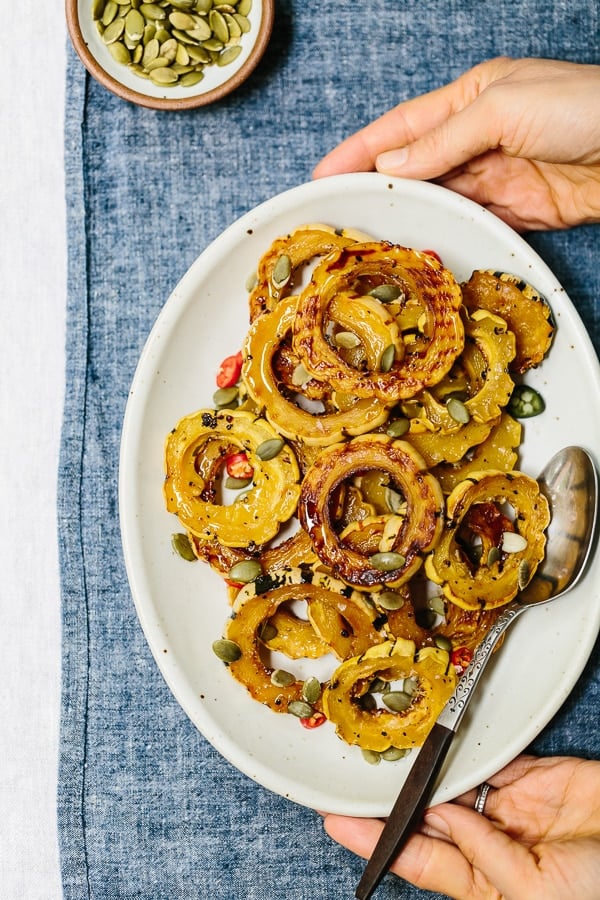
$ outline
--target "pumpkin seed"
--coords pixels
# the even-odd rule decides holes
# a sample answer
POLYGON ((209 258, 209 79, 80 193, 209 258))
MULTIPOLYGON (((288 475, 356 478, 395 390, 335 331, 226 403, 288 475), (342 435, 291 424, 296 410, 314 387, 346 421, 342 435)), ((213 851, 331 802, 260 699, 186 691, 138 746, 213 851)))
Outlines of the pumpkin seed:
POLYGON ((334 335, 334 343, 339 347, 343 349, 352 349, 360 345, 360 339, 353 332, 343 331, 334 335))
POLYGON ((276 637, 278 633, 278 629, 272 624, 267 622, 263 627, 260 634, 260 638, 263 642, 267 643, 272 640, 276 637))
POLYGON ((256 286, 258 282, 258 276, 255 270, 247 278, 245 284, 245 288, 248 293, 252 292, 256 286))
POLYGON ((445 651, 448 653, 452 653, 452 643, 450 639, 443 635, 436 635, 434 638, 434 643, 437 648, 445 651))
POLYGON ((450 397, 445 404, 450 417, 460 424, 467 424, 470 420, 470 413, 464 402, 455 397, 450 397))
POLYGON ((410 419, 401 416, 400 418, 394 419, 388 426, 386 430, 387 435, 394 438, 398 438, 407 433, 410 428, 410 419))
POLYGON ((288 703, 288 712, 293 715, 299 718, 309 718, 313 713, 312 707, 304 701, 295 700, 288 703))
POLYGON ((242 652, 238 644, 228 639, 220 639, 213 642, 212 649, 215 655, 222 661, 229 664, 241 658, 242 652))
POLYGON ((117 18, 108 25, 105 30, 102 37, 104 43, 108 45, 120 39, 123 34, 125 27, 125 23, 123 19, 117 18))
POLYGON ((381 760, 381 755, 379 752, 367 749, 363 749, 361 752, 364 760, 371 765, 378 765, 381 760))
POLYGON ((403 691, 408 694, 412 697, 417 693, 419 686, 417 679, 412 677, 404 679, 403 687, 403 691))
POLYGON ((215 391, 212 398, 214 406, 219 409, 227 408, 235 401, 237 401, 239 394, 239 389, 234 386, 227 388, 220 388, 215 391))
POLYGON ((527 559, 523 559, 520 563, 518 573, 518 586, 521 591, 526 587, 530 580, 531 576, 531 568, 529 563, 527 559))
POLYGON ((141 40, 143 36, 145 25, 145 20, 138 10, 131 9, 127 14, 125 21, 125 33, 130 39, 137 42, 141 40))
POLYGON ((383 591, 376 596, 376 604, 382 608, 390 611, 402 608, 405 602, 405 598, 399 593, 392 591, 383 591))
POLYGON ((500 550, 495 546, 490 548, 487 557, 487 566, 490 567, 500 559, 500 550))
POLYGON ((262 573, 262 567, 259 561, 253 560, 242 560, 232 566, 228 573, 228 578, 232 581, 240 583, 250 583, 256 580, 262 573))
POLYGON ((375 698, 372 693, 366 693, 360 698, 359 702, 360 706, 364 711, 369 712, 374 711, 377 707, 377 702, 375 698))
POLYGON ((116 62, 127 65, 131 62, 131 57, 130 52, 123 43, 118 41, 108 45, 108 49, 111 55, 116 62))
POLYGON ((233 16, 235 20, 238 24, 242 33, 242 34, 250 32, 251 26, 249 19, 238 11, 233 16))
POLYGON ((239 490, 244 488, 251 484, 252 480, 251 478, 236 478, 228 475, 224 482, 224 488, 231 490, 239 490))
POLYGON ((381 284, 369 291, 369 295, 375 298, 384 304, 392 302, 398 299, 403 292, 399 286, 394 284, 381 284))
POLYGON ((501 542, 501 548, 504 553, 515 553, 520 552, 526 549, 528 545, 527 539, 523 536, 515 532, 506 531, 502 533, 501 542))
POLYGON ((389 372, 394 364, 396 351, 395 346, 392 344, 386 347, 382 354, 379 367, 381 372, 389 372))
POLYGON ((266 440, 259 445, 256 450, 256 454, 260 460, 267 461, 276 457, 282 451, 285 442, 280 438, 273 438, 266 440))
POLYGON ((386 572, 401 568, 406 562, 405 557, 401 554, 391 551, 386 551, 373 554, 369 559, 372 566, 380 571, 386 572))
POLYGON ((427 602, 427 606, 429 610, 440 616, 444 616, 446 611, 444 602, 443 598, 439 595, 435 595, 428 598, 427 602))
POLYGON ((171 544, 173 549, 179 556, 187 561, 196 561, 197 559, 192 547, 191 543, 187 534, 183 533, 174 533, 171 537, 171 544))
POLYGON ((230 36, 226 21, 221 13, 214 9, 209 12, 209 25, 215 37, 224 44, 228 41, 230 36))
POLYGON ((244 16, 248 16, 252 8, 252 0, 239 0, 237 6, 237 10, 240 15, 244 16))
POLYGON ((292 384, 297 387, 301 387, 312 379, 310 375, 303 364, 299 363, 295 368, 292 374, 292 384))
POLYGON ((293 674, 282 669, 277 669, 272 672, 270 679, 273 685, 279 687, 286 687, 294 683, 296 679, 293 674))
POLYGON ((369 688, 370 692, 375 693, 381 693, 389 689, 389 682, 376 676, 371 683, 369 688))
POLYGON ((286 254, 282 254, 275 263, 271 275, 271 281, 275 289, 278 290, 282 289, 290 280, 292 269, 291 258, 286 254))
POLYGON ((411 751, 407 748, 402 748, 390 747, 381 753, 381 758, 385 761, 396 761, 400 759, 405 757, 411 751))
POLYGON ((302 690, 302 697, 307 703, 314 704, 319 698, 321 694, 321 685, 319 679, 311 675, 309 678, 305 680, 302 690))
POLYGON ((412 697, 407 693, 403 691, 390 691, 389 693, 382 695, 382 701, 387 708, 394 712, 404 712, 412 704, 412 697))
POLYGON ((114 20, 118 12, 118 7, 114 0, 108 0, 104 8, 101 19, 102 24, 106 27, 114 20))

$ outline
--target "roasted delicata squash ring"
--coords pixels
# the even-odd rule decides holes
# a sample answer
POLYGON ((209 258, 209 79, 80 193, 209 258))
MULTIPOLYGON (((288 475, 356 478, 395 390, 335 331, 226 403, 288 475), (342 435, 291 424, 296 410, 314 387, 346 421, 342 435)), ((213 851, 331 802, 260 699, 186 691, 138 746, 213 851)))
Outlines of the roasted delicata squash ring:
MULTIPOLYGON (((246 687, 252 697, 277 712, 286 712, 290 701, 301 699, 302 683, 299 679, 284 687, 273 684, 271 677, 274 670, 263 659, 265 648, 286 651, 286 643, 292 646, 292 659, 300 659, 297 647, 288 634, 286 642, 262 639, 266 624, 277 623, 277 613, 284 604, 305 601, 310 621, 321 648, 328 652, 332 649, 341 659, 352 653, 359 653, 386 639, 385 620, 365 597, 327 574, 305 569, 285 569, 270 574, 267 589, 262 579, 259 589, 254 582, 242 588, 234 603, 232 616, 227 625, 225 637, 239 647, 241 653, 238 659, 229 664, 232 675, 246 687), (351 624, 347 634, 335 633, 341 621, 351 624), (319 634, 310 615, 312 605, 315 604, 315 619, 320 629, 319 634)), ((316 657, 311 644, 309 658, 316 657)))
POLYGON ((469 456, 454 464, 441 464, 434 467, 433 472, 440 483, 445 494, 449 494, 460 482, 468 478, 472 472, 478 472, 489 469, 507 471, 515 469, 518 458, 517 450, 520 444, 522 428, 519 422, 507 413, 503 413, 497 423, 493 425, 488 436, 484 441, 473 448, 472 452, 469 456))
POLYGON ((428 467, 434 467, 441 463, 458 463, 469 451, 487 440, 498 420, 493 420, 483 423, 472 420, 450 432, 445 433, 441 431, 409 431, 404 438, 420 453, 428 467))
POLYGON ((333 674, 322 696, 323 709, 326 716, 335 724, 338 735, 349 744, 381 753, 391 747, 409 749, 422 744, 456 685, 456 677, 447 652, 427 647, 415 656, 415 644, 411 641, 400 639, 385 642, 368 649, 363 655, 344 661, 333 674), (363 700, 375 678, 387 683, 411 681, 414 691, 410 704, 403 712, 393 712, 384 707, 372 709, 363 700))
POLYGON ((282 522, 286 522, 295 512, 300 489, 298 464, 291 450, 285 444, 274 458, 265 460, 259 457, 257 450, 269 440, 278 440, 279 436, 267 422, 246 411, 204 409, 181 419, 166 440, 166 474, 164 492, 168 511, 176 514, 185 528, 202 541, 218 541, 227 547, 244 547, 264 544, 276 535, 282 522), (231 447, 246 453, 254 472, 252 487, 236 502, 228 506, 218 503, 213 482, 214 464, 210 468, 210 480, 206 476, 203 457, 206 453, 212 461, 225 458, 231 447))
MULTIPOLYGON (((250 328, 243 347, 244 360, 242 376, 249 394, 258 407, 263 410, 269 421, 279 432, 289 439, 312 445, 324 446, 343 440, 346 436, 360 434, 377 427, 387 419, 388 409, 379 399, 363 399, 344 409, 339 409, 332 413, 314 414, 298 406, 293 400, 282 393, 274 369, 274 357, 282 341, 291 331, 296 311, 296 297, 282 299, 273 311, 259 316, 250 328)), ((296 391, 301 394, 301 384, 296 391)))
POLYGON ((426 553, 437 543, 443 524, 443 496, 436 478, 427 473, 423 460, 410 444, 400 440, 395 441, 384 435, 363 435, 343 444, 325 448, 305 475, 298 508, 300 522, 311 538, 316 555, 342 580, 358 587, 369 589, 377 585, 399 585, 408 580, 422 564, 421 554, 426 553), (372 470, 381 470, 388 473, 396 489, 404 498, 406 505, 400 525, 390 551, 398 555, 398 565, 387 571, 375 565, 372 557, 363 555, 344 546, 334 528, 331 512, 332 499, 340 485, 360 474, 372 470))
POLYGON ((294 325, 293 345, 309 373, 319 379, 328 381, 336 389, 360 398, 376 397, 388 404, 412 396, 423 388, 437 383, 449 370, 463 348, 464 330, 459 310, 462 303, 461 291, 453 276, 430 255, 383 242, 355 244, 333 252, 316 267, 309 285, 301 293, 294 325), (383 285, 396 286, 401 297, 398 318, 401 322, 403 306, 411 303, 419 305, 422 322, 418 338, 411 344, 407 343, 401 359, 388 360, 389 365, 364 372, 347 363, 326 336, 330 305, 339 294, 348 296, 353 292, 358 298, 383 285))
POLYGON ((370 238, 363 233, 351 230, 338 231, 328 225, 317 223, 303 226, 290 234, 276 239, 259 261, 255 285, 249 294, 250 322, 265 311, 273 310, 282 297, 289 295, 293 289, 295 276, 300 268, 337 248, 342 248, 358 241, 370 238))
MULTIPOLYGON (((497 418, 508 402, 514 387, 514 382, 508 372, 509 365, 515 354, 515 338, 503 319, 484 310, 475 310, 465 326, 466 340, 463 362, 472 371, 474 394, 464 400, 464 406, 470 418, 477 422, 485 423, 497 418)), ((450 413, 448 403, 437 401, 432 391, 424 390, 419 400, 423 407, 423 416, 435 429, 450 433, 459 429, 461 424, 450 413)))
POLYGON ((507 273, 488 270, 479 270, 474 272, 468 282, 462 285, 464 303, 469 310, 486 309, 502 317, 516 337, 516 354, 510 370, 521 374, 540 363, 547 353, 552 343, 555 327, 551 308, 545 299, 529 284, 517 276, 507 273))
POLYGON ((439 543, 425 561, 425 572, 430 579, 441 586, 447 599, 465 609, 493 609, 509 602, 530 581, 543 557, 546 541, 545 532, 550 520, 549 505, 536 480, 518 471, 504 472, 492 470, 470 474, 469 478, 457 485, 447 499, 447 523, 439 543), (509 519, 505 511, 507 504, 514 512, 514 520, 509 519))

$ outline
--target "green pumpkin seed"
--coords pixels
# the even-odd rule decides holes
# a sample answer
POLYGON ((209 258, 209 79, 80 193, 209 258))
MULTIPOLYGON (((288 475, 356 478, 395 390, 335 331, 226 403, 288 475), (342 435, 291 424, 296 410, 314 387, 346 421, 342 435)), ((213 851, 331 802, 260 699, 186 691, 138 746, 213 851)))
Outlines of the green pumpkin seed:
POLYGON ((412 677, 404 679, 403 687, 403 691, 412 697, 417 693, 419 686, 417 679, 412 677))
POLYGON ((256 454, 260 460, 267 461, 272 459, 279 455, 284 446, 284 441, 280 438, 273 438, 266 440, 259 445, 256 450, 256 454))
POLYGON ((248 16, 252 8, 252 0, 239 0, 236 8, 238 13, 243 16, 248 16))
POLYGON ((495 563, 499 561, 500 557, 500 550, 495 546, 490 548, 487 557, 487 566, 490 567, 495 563))
POLYGON ((391 437, 398 438, 402 436, 408 432, 410 428, 410 419, 402 417, 395 419, 389 423, 386 429, 386 434, 391 437))
POLYGON ((381 753, 381 758, 385 761, 396 761, 405 757, 410 751, 408 748, 402 748, 390 747, 381 753))
POLYGON ((174 533, 171 537, 171 544, 173 549, 179 556, 187 561, 196 561, 197 558, 194 552, 188 535, 184 533, 174 533))
POLYGON ((531 578, 531 568, 529 563, 527 559, 523 559, 520 563, 518 573, 518 584, 519 590, 523 590, 527 585, 531 578))
POLYGON ((450 397, 445 404, 450 417, 460 424, 467 424, 471 418, 470 413, 466 405, 462 401, 455 397, 450 397))
POLYGON ((431 596, 427 601, 427 606, 429 610, 440 616, 444 616, 446 611, 444 602, 443 598, 439 595, 431 596))
MULTIPOLYGON (((233 16, 243 34, 250 32, 251 26, 249 19, 238 11, 233 16)), ((238 8, 239 11, 239 5, 238 8)))
POLYGON ((378 765, 381 761, 381 755, 379 752, 367 749, 363 749, 361 752, 364 760, 371 765, 378 765))
POLYGON ((352 349, 360 345, 361 342, 359 337, 352 332, 346 331, 338 332, 334 337, 334 343, 339 347, 343 349, 352 349))
POLYGON ((362 695, 359 701, 360 706, 364 711, 369 712, 374 711, 377 707, 377 702, 375 698, 372 693, 366 693, 362 695))
POLYGON ((389 693, 382 695, 382 701, 387 708, 394 712, 403 712, 408 709, 412 702, 412 697, 404 691, 390 691, 389 693))
POLYGON ((221 13, 214 9, 209 12, 209 25, 216 38, 224 44, 228 41, 230 36, 226 21, 221 13))
POLYGON ((155 37, 154 39, 149 40, 144 49, 142 60, 142 65, 146 68, 159 56, 160 46, 159 42, 155 37))
POLYGON ((309 718, 313 713, 312 707, 304 701, 295 700, 288 703, 288 712, 293 715, 299 718, 309 718))
POLYGON ((176 83, 178 80, 178 74, 166 66, 154 68, 150 73, 150 79, 157 85, 162 86, 176 83))
POLYGON ((146 20, 150 20, 154 21, 166 19, 167 18, 167 14, 165 10, 157 4, 149 3, 142 3, 139 10, 146 20))
POLYGON ((392 302, 398 299, 403 292, 399 286, 394 284, 381 284, 369 291, 369 295, 375 298, 384 304, 392 302))
POLYGON ((452 643, 450 639, 443 635, 436 635, 434 638, 434 643, 437 648, 443 650, 448 653, 452 653, 452 643))
POLYGON ((197 70, 183 74, 179 81, 179 84, 185 87, 193 86, 201 81, 204 77, 204 73, 200 70, 197 70))
POLYGON ((396 351, 395 346, 392 344, 387 346, 382 354, 379 367, 381 372, 387 373, 392 369, 395 359, 395 355, 396 351))
POLYGON ((106 28, 102 37, 104 43, 108 45, 120 39, 124 32, 125 27, 125 23, 123 19, 114 19, 106 28))
POLYGON ((271 276, 271 281, 275 289, 279 290, 285 286, 289 281, 292 273, 292 266, 290 257, 286 254, 282 254, 275 263, 271 276))
POLYGON ((125 33, 130 39, 137 42, 141 40, 144 34, 145 20, 138 10, 131 9, 127 14, 125 21, 125 33))
POLYGON ((294 683, 297 680, 293 674, 282 669, 275 669, 271 675, 270 680, 273 685, 277 687, 286 687, 294 683))
POLYGON ((234 582, 241 583, 250 583, 256 580, 262 573, 262 567, 259 561, 253 560, 242 560, 232 566, 228 573, 228 579, 234 582))
POLYGON ((175 11, 169 14, 168 19, 172 26, 177 29, 184 31, 191 30, 196 27, 196 21, 192 16, 184 12, 175 11))
POLYGON ((386 572, 395 570, 403 567, 406 561, 405 557, 401 554, 391 551, 374 553, 369 559, 372 566, 377 570, 386 572))
POLYGON ((102 16, 101 20, 102 24, 106 27, 111 24, 117 15, 118 11, 118 7, 114 0, 108 0, 105 6, 102 16))
POLYGON ((272 624, 267 622, 263 627, 260 634, 260 638, 263 642, 267 643, 272 640, 276 637, 278 633, 278 629, 272 624))
POLYGON ((115 42, 108 45, 108 49, 114 60, 120 64, 128 65, 131 61, 131 56, 130 52, 122 42, 115 42))
POLYGON ((229 408, 233 403, 237 401, 239 394, 239 389, 234 386, 227 388, 220 388, 215 391, 212 398, 214 406, 218 409, 229 408))
POLYGON ((92 15, 94 20, 99 20, 103 15, 106 3, 105 4, 105 0, 93 0, 92 5, 92 15))
POLYGON ((382 608, 391 611, 399 609, 403 607, 406 599, 399 593, 392 591, 383 591, 376 595, 376 604, 382 608))
POLYGON ((319 679, 311 675, 309 678, 305 680, 302 690, 302 698, 308 703, 313 704, 317 702, 321 694, 321 685, 319 679))
POLYGON ((222 661, 229 664, 241 658, 242 652, 238 644, 230 640, 224 639, 220 639, 213 642, 212 649, 215 655, 222 661))
POLYGON ((248 486, 252 482, 252 478, 236 478, 228 475, 224 482, 224 488, 231 490, 240 490, 248 486))

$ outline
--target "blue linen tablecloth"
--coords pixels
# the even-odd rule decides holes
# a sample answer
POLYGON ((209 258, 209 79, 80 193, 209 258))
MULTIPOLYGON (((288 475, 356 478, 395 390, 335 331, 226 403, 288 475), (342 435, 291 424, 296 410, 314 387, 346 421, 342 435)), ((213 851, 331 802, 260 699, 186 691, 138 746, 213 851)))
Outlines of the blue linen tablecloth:
MULTIPOLYGON (((213 750, 191 724, 163 682, 139 626, 128 587, 121 550, 117 506, 117 478, 120 432, 128 392, 138 357, 161 306, 188 267, 209 242, 241 214, 274 194, 310 179, 312 167, 337 142, 402 99, 444 83, 478 61, 498 54, 554 57, 600 63, 600 14, 597 2, 427 0, 318 3, 313 0, 277 2, 274 32, 265 57, 248 83, 220 103, 197 111, 166 113, 129 105, 92 80, 71 52, 67 71, 66 160, 69 253, 67 386, 59 480, 59 526, 63 603, 63 684, 58 811, 64 897, 236 900, 344 900, 351 897, 364 864, 327 838, 318 815, 275 796, 243 776, 213 750)), ((562 282, 600 349, 600 232, 596 226, 529 238, 562 282)), ((597 649, 566 705, 534 744, 536 752, 599 755, 600 670, 597 649)), ((377 894, 383 900, 426 896, 390 875, 377 894)), ((575 398, 585 388, 574 384, 575 398)))

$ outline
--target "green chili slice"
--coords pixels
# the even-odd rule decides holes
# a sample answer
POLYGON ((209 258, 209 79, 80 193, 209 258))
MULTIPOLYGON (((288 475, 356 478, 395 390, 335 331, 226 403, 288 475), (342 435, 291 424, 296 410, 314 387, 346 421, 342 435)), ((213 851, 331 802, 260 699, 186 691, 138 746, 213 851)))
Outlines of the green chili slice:
POLYGON ((508 412, 515 418, 529 418, 541 414, 545 409, 545 403, 541 395, 533 388, 527 385, 516 385, 514 389, 507 407, 508 412))

